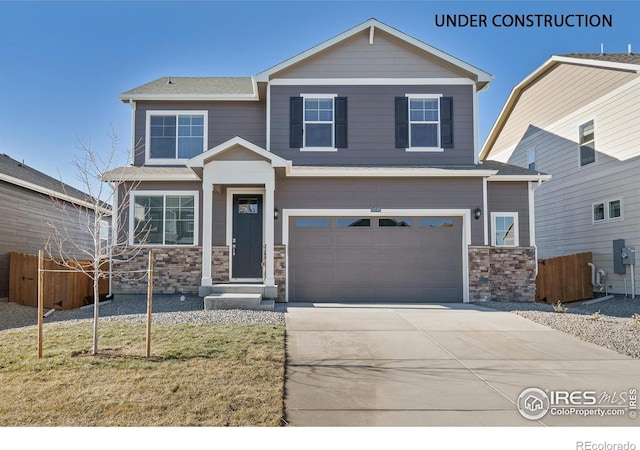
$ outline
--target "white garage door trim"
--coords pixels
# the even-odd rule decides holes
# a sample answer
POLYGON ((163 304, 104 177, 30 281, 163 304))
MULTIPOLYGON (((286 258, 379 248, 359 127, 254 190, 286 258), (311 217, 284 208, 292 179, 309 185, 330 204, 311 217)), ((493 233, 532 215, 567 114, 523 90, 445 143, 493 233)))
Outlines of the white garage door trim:
POLYGON ((285 301, 289 301, 289 221, 290 217, 322 217, 327 216, 332 217, 351 216, 370 217, 393 216, 400 216, 461 217, 463 221, 462 232, 462 268, 463 300, 464 304, 469 302, 469 282, 468 259, 468 247, 471 243, 471 209, 382 209, 373 213, 370 209, 283 209, 282 214, 282 241, 285 246, 286 252, 286 290, 285 301))

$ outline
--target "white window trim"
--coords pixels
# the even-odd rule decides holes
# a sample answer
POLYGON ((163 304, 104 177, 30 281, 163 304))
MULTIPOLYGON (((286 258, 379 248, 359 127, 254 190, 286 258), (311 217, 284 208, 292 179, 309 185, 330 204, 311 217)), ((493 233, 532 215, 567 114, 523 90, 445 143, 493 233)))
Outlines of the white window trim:
POLYGON ((598 134, 597 125, 597 121, 595 117, 590 118, 579 122, 577 128, 578 140, 577 138, 578 158, 578 169, 585 169, 597 165, 598 161, 598 153, 595 148, 595 144, 597 139, 598 134), (594 137, 593 141, 594 145, 594 161, 591 163, 583 165, 581 163, 581 153, 580 149, 583 144, 580 143, 581 133, 580 128, 584 125, 592 121, 593 123, 594 133, 594 137))
MULTIPOLYGON (((129 245, 133 246, 150 247, 194 247, 199 245, 198 234, 199 236, 199 211, 200 207, 199 198, 199 191, 191 190, 134 190, 129 195, 129 245), (186 196, 190 195, 194 196, 194 243, 182 245, 178 244, 136 244, 134 241, 134 228, 135 202, 134 197, 137 196, 163 196, 163 217, 166 222, 166 216, 164 213, 166 209, 166 196, 177 195, 186 196)), ((163 234, 163 243, 165 238, 163 234)))
POLYGON ((599 201, 592 203, 591 208, 591 214, 592 224, 600 224, 610 222, 620 221, 624 220, 624 206, 623 197, 616 197, 605 200, 599 201), (616 201, 620 201, 620 217, 610 217, 610 204, 616 201), (604 209, 604 218, 599 220, 595 220, 594 213, 594 207, 597 205, 603 205, 604 209))
POLYGON ((519 227, 518 212, 491 212, 491 245, 494 247, 520 247, 519 238, 519 227), (514 229, 515 241, 514 245, 496 245, 496 217, 508 217, 513 218, 514 224, 514 229))
POLYGON ((444 94, 404 94, 409 99, 408 104, 408 112, 407 110, 408 118, 408 138, 409 146, 406 150, 406 152, 445 152, 441 145, 440 124, 441 122, 440 99, 444 94), (411 146, 411 127, 412 123, 410 113, 411 108, 410 105, 412 99, 438 99, 438 121, 436 122, 431 121, 427 122, 413 122, 416 123, 436 123, 437 127, 437 138, 438 146, 434 147, 421 147, 411 146))
POLYGON ((151 141, 150 130, 150 120, 151 116, 167 116, 190 115, 203 115, 204 119, 203 142, 203 153, 208 149, 208 110, 146 110, 145 135, 145 161, 150 164, 159 165, 174 165, 177 163, 186 163, 190 158, 150 158, 150 145, 151 141))
POLYGON ((305 152, 337 152, 338 150, 335 145, 335 98, 339 95, 335 94, 299 94, 303 99, 303 147, 299 150, 305 152), (305 103, 307 98, 312 99, 314 98, 319 99, 333 99, 332 122, 325 121, 313 122, 316 123, 331 123, 331 132, 332 138, 331 146, 327 147, 315 147, 305 146, 306 140, 306 130, 307 122, 305 116, 305 103))

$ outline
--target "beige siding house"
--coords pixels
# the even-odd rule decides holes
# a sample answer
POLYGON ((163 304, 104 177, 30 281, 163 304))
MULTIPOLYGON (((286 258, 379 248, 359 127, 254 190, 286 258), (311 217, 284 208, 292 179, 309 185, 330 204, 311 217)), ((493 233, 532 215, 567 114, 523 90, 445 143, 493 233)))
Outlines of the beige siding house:
POLYGON ((480 158, 495 160, 551 174, 553 179, 535 191, 536 240, 539 256, 543 258, 592 251, 596 267, 607 272, 606 285, 610 293, 631 293, 631 270, 621 265, 619 250, 614 251, 614 241, 624 240, 624 246, 640 247, 640 54, 570 54, 552 57, 514 88, 481 151, 480 158))

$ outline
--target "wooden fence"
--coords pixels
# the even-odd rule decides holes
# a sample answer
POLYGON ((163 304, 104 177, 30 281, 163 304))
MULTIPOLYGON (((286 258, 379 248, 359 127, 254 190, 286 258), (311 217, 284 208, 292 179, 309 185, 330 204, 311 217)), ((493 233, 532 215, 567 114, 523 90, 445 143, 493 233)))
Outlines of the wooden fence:
POLYGON ((553 258, 538 260, 538 275, 536 281, 536 301, 554 304, 559 301, 562 303, 593 298, 593 287, 591 283, 591 269, 588 263, 592 261, 592 253, 588 252, 553 258))
MULTIPOLYGON (((44 272, 44 307, 50 309, 54 308, 63 310, 74 309, 85 305, 85 298, 93 295, 93 280, 88 276, 79 272, 44 272)), ((24 305, 37 307, 38 257, 34 255, 29 255, 18 253, 10 253, 10 260, 9 301, 24 305)), ((69 270, 52 260, 44 259, 44 270, 62 271, 69 270)), ((99 295, 108 294, 108 279, 100 279, 99 284, 99 295)), ((88 264, 89 260, 77 260, 81 264, 88 264)))

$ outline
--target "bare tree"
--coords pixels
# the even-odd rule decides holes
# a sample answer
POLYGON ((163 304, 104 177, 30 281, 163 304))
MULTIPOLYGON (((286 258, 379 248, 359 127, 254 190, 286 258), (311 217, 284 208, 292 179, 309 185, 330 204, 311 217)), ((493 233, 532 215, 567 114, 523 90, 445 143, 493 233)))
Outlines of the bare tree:
MULTIPOLYGON (((135 185, 123 183, 124 167, 118 178, 118 170, 111 167, 118 153, 119 136, 112 126, 110 151, 103 157, 94 150, 90 143, 80 142, 81 154, 74 157, 73 164, 82 192, 62 185, 68 199, 82 197, 79 201, 65 201, 55 197, 51 197, 66 219, 60 222, 48 222, 52 232, 47 236, 45 247, 46 254, 67 270, 81 272, 93 280, 94 321, 93 326, 93 355, 98 353, 99 281, 114 276, 123 275, 113 268, 113 261, 118 259, 119 267, 126 267, 128 262, 137 257, 142 247, 128 245, 128 231, 117 218, 121 212, 128 208, 128 193, 135 189, 135 185), (109 173, 110 184, 103 181, 105 173, 109 173), (114 224, 118 224, 115 229, 110 229, 114 224), (81 231, 79 236, 76 223, 81 231), (116 205, 114 210, 111 205, 116 205)), ((147 275, 142 273, 139 278, 143 278, 147 275)), ((139 241, 143 243, 145 239, 141 237, 139 241)))

